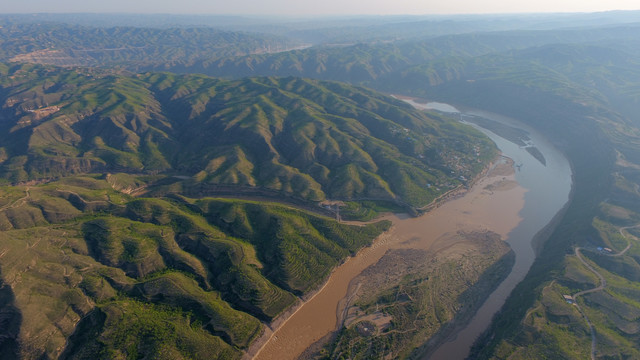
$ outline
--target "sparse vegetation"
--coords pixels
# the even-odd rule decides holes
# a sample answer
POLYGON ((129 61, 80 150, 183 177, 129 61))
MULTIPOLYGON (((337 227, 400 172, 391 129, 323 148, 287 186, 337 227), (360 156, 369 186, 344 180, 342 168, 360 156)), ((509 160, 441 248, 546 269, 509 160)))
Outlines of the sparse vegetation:
POLYGON ((334 341, 317 354, 316 358, 331 359, 344 357, 354 359, 389 358, 418 358, 433 349, 431 345, 445 338, 456 325, 468 321, 494 286, 507 275, 513 264, 513 254, 497 235, 489 233, 458 234, 458 239, 473 249, 464 251, 466 255, 455 260, 427 252, 415 250, 407 251, 395 250, 378 263, 365 271, 367 281, 354 299, 347 320, 334 341), (378 324, 372 323, 373 319, 379 319, 378 324), (431 339, 425 347, 425 339, 431 339))

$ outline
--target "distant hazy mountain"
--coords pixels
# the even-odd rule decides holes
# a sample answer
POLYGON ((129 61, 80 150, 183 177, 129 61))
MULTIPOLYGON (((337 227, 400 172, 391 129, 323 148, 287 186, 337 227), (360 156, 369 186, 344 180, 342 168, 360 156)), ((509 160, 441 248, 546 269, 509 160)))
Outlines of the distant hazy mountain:
POLYGON ((417 40, 447 35, 495 31, 550 30, 611 26, 640 22, 640 11, 610 11, 595 13, 521 14, 457 15, 433 15, 415 16, 401 15, 379 16, 342 16, 302 18, 291 17, 265 16, 184 15, 166 14, 12 14, 0 15, 0 22, 8 24, 33 24, 54 23, 106 28, 123 27, 158 28, 156 29, 206 27, 222 30, 268 34, 286 37, 314 45, 329 44, 375 43, 383 41, 417 40))
POLYGON ((124 27, 88 27, 47 22, 43 23, 14 23, 6 21, 0 24, 0 61, 15 61, 70 66, 101 66, 132 69, 136 67, 163 64, 167 66, 177 61, 188 62, 204 59, 210 60, 223 57, 283 51, 299 46, 299 42, 276 36, 227 31, 204 27, 194 28, 154 28, 124 27))
POLYGON ((159 70, 167 70, 183 73, 202 73, 217 77, 236 78, 259 75, 268 76, 297 76, 342 81, 369 86, 384 90, 399 91, 404 87, 408 92, 421 87, 418 81, 426 80, 433 83, 430 68, 438 64, 453 64, 451 71, 455 71, 455 64, 462 59, 469 59, 479 56, 492 54, 496 56, 507 51, 557 44, 581 44, 604 45, 611 43, 634 44, 640 31, 640 26, 635 24, 612 27, 533 31, 483 32, 467 34, 447 35, 419 41, 401 41, 371 44, 362 43, 343 46, 320 46, 273 54, 259 54, 189 62, 178 61, 171 64, 160 64, 144 69, 159 70), (408 79, 403 78, 409 72, 408 79), (420 68, 426 69, 422 74, 420 68))

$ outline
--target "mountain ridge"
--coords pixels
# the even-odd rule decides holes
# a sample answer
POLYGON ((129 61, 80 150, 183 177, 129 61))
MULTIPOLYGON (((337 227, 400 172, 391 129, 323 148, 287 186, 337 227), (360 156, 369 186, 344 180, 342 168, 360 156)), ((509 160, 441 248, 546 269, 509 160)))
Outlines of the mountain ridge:
POLYGON ((320 201, 329 197, 343 200, 374 199, 385 201, 400 201, 417 207, 428 203, 441 194, 461 183, 458 177, 472 178, 495 154, 494 147, 477 132, 433 114, 428 116, 401 101, 364 89, 337 83, 295 78, 252 78, 235 81, 221 80, 198 75, 141 74, 130 77, 111 75, 100 77, 51 68, 13 65, 5 68, 3 111, 5 117, 17 119, 0 124, 5 132, 0 161, 0 177, 14 183, 93 172, 165 174, 190 184, 231 185, 266 188, 311 201, 320 201), (33 72, 39 72, 42 79, 29 79, 33 72))

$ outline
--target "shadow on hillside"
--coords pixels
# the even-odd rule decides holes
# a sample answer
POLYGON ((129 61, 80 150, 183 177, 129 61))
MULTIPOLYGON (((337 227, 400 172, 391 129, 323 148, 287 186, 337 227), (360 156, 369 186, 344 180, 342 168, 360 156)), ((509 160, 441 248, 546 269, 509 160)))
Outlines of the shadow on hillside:
POLYGON ((19 350, 18 337, 22 322, 22 315, 18 309, 14 306, 15 298, 13 291, 9 285, 0 280, 0 359, 7 360, 19 359, 19 350))

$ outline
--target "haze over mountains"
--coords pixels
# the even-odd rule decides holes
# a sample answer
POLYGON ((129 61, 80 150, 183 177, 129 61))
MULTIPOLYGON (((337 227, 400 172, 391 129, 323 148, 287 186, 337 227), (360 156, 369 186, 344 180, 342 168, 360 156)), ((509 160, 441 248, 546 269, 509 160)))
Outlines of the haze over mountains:
MULTIPOLYGON (((640 205, 640 17, 636 11, 596 14, 433 17, 427 18, 395 17, 293 21, 215 17, 35 15, 0 16, 0 244, 0 352, 8 358, 238 358, 258 339, 266 324, 325 281, 331 269, 389 227, 388 221, 362 226, 340 224, 323 215, 335 214, 316 205, 323 200, 342 200, 346 217, 368 219, 383 210, 414 211, 478 175, 496 153, 494 146, 478 132, 440 114, 420 112, 387 94, 409 95, 484 109, 518 118, 545 134, 570 159, 575 177, 571 203, 540 251, 534 266, 475 349, 477 358, 589 358, 593 339, 582 315, 586 315, 596 330, 595 358, 636 358, 640 356, 640 245, 637 240, 640 205), (561 297, 600 286, 599 278, 576 259, 574 247, 582 247, 590 265, 608 281, 604 288, 578 298, 583 314, 561 297), (237 194, 261 198, 261 202, 222 198, 237 194), (614 258, 593 250, 600 246, 621 254, 614 258)), ((378 335, 380 343, 401 341, 393 335, 408 329, 394 328, 378 335)), ((371 356, 370 350, 351 350, 350 357, 371 356)), ((332 357, 331 342, 317 357, 332 357)), ((442 327, 447 322, 437 319, 429 326, 442 327)))

